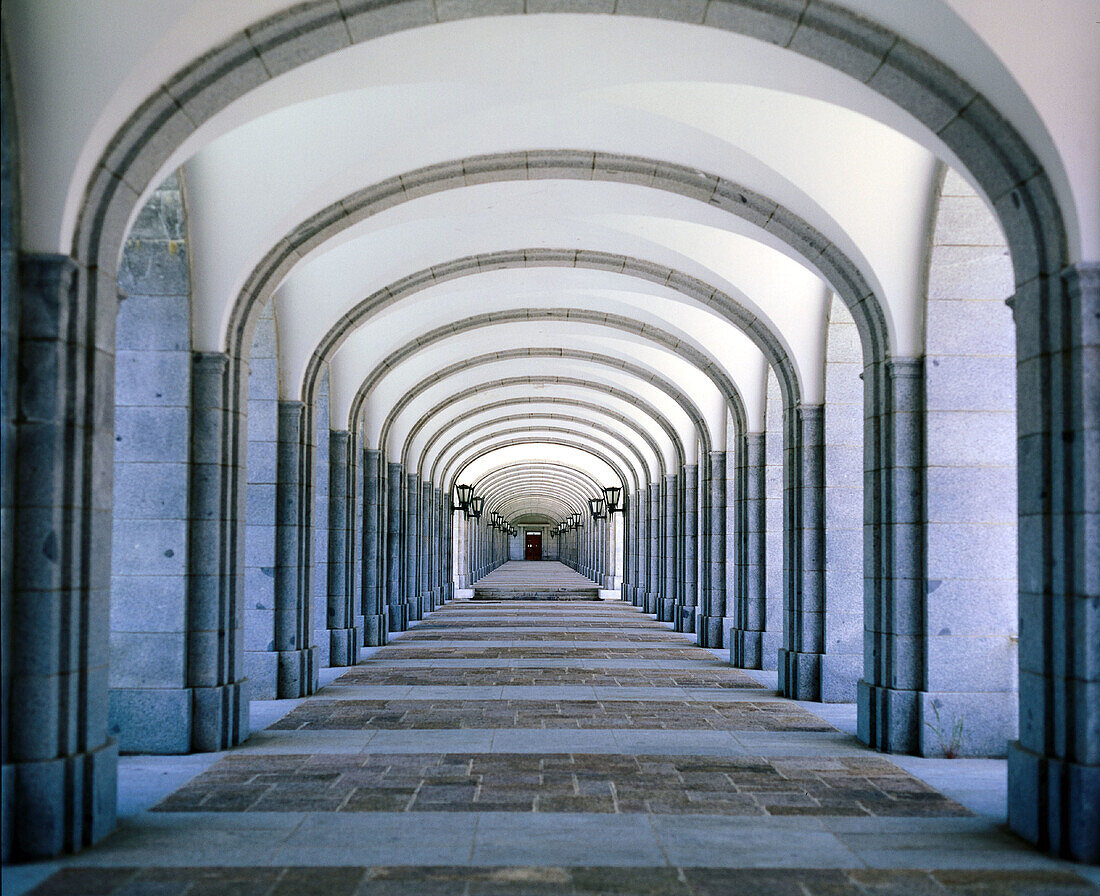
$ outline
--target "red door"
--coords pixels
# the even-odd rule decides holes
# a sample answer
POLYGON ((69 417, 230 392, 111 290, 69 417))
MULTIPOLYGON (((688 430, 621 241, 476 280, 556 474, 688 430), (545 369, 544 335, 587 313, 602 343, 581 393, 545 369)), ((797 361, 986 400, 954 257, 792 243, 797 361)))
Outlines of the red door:
POLYGON ((525 536, 525 545, 524 560, 542 560, 542 538, 541 533, 535 532, 527 532, 525 536))

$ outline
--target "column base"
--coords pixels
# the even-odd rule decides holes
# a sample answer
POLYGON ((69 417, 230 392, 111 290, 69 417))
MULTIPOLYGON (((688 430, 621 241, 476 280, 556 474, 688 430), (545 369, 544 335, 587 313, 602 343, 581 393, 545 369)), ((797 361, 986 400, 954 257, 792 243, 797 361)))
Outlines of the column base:
POLYGON ((419 594, 410 598, 406 605, 409 621, 418 621, 422 619, 424 614, 423 610, 425 598, 424 594, 419 594))
POLYGON ((644 594, 644 611, 648 614, 656 616, 660 598, 659 593, 650 593, 644 594))
POLYGON ((676 631, 684 633, 695 633, 696 611, 696 605, 685 606, 677 605, 676 610, 676 617, 674 620, 674 627, 676 631))
POLYGON ((284 650, 278 652, 278 686, 277 695, 278 699, 293 699, 308 696, 316 691, 318 682, 317 653, 316 646, 297 650, 284 650))
POLYGON ((359 631, 355 628, 329 629, 329 666, 334 667, 354 666, 358 660, 359 631))
POLYGON ((1074 763, 1034 753, 1015 740, 1008 747, 1008 822, 1012 830, 1033 844, 1067 859, 1090 864, 1100 863, 1100 766, 1074 763))
POLYGON ((860 680, 857 684, 857 737, 864 743, 883 752, 904 753, 916 753, 920 742, 919 723, 918 692, 911 690, 890 689, 860 680))
POLYGON ((364 646, 372 647, 377 646, 383 646, 387 643, 389 626, 387 617, 383 615, 371 615, 364 617, 364 646))
POLYGON ((430 610, 434 612, 437 609, 443 604, 443 593, 442 588, 434 588, 429 592, 430 604, 430 610))
POLYGON ((777 670, 778 656, 781 645, 781 634, 777 632, 741 630, 734 629, 730 634, 731 664, 738 668, 766 670, 777 670))
POLYGON ((395 605, 389 605, 387 608, 389 620, 388 631, 389 633, 405 631, 408 627, 408 608, 403 602, 395 605))
POLYGON ((778 679, 779 691, 782 695, 791 699, 821 702, 821 664, 822 654, 793 651, 781 647, 778 659, 778 679))
POLYGON ((672 598, 659 598, 657 617, 658 621, 670 622, 674 621, 675 615, 675 600, 672 598))
POLYGON ((723 635, 723 617, 700 615, 697 622, 698 646, 710 648, 721 648, 723 635))
POLYGON ((243 743, 249 736, 249 705, 246 680, 212 687, 198 687, 193 689, 192 752, 218 752, 243 743))
POLYGON ((110 740, 95 750, 56 759, 5 764, 2 769, 2 832, 0 836, 0 856, 5 864, 13 859, 42 859, 80 850, 101 840, 115 827, 117 810, 117 777, 118 755, 116 742, 110 740))
POLYGON ((108 697, 108 733, 116 738, 120 754, 177 755, 190 753, 192 749, 193 694, 190 688, 157 689, 145 688, 111 688, 108 697))
POLYGON ((785 696, 795 699, 829 703, 852 702, 857 700, 857 684, 862 667, 863 657, 858 654, 824 654, 793 651, 780 648, 778 652, 779 690, 785 696))

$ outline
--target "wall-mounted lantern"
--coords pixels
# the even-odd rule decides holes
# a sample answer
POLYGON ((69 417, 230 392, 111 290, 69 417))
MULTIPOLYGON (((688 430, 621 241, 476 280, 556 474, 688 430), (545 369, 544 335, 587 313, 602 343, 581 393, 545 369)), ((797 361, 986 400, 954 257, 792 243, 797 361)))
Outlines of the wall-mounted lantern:
POLYGON ((461 511, 468 514, 469 504, 473 497, 473 487, 468 485, 456 485, 455 490, 455 496, 458 505, 452 504, 452 511, 461 511))
POLYGON ((466 513, 468 518, 479 519, 481 516, 485 498, 478 496, 470 498, 466 513))
POLYGON ((615 486, 603 488, 608 516, 609 515, 617 512, 622 513, 625 509, 620 503, 620 498, 622 490, 621 487, 615 486))
POLYGON ((589 507, 592 518, 596 520, 605 518, 604 507, 605 503, 603 498, 593 498, 589 500, 589 507))

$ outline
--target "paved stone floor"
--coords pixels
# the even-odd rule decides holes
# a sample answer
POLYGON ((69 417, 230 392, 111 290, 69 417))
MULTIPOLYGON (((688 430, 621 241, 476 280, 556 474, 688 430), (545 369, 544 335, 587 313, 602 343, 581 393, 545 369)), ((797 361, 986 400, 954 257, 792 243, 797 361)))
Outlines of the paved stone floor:
POLYGON ((4 895, 277 894, 461 896, 558 894, 676 896, 853 896, 923 894, 1030 896, 1100 893, 1100 871, 1054 861, 1028 848, 1003 826, 1003 763, 886 757, 863 748, 850 734, 851 707, 818 707, 777 698, 768 674, 734 671, 719 656, 620 602, 533 603, 456 601, 382 648, 363 650, 364 663, 343 673, 327 669, 320 693, 306 700, 253 703, 253 737, 231 753, 181 757, 123 757, 120 768, 120 827, 105 843, 67 860, 4 868, 4 895))

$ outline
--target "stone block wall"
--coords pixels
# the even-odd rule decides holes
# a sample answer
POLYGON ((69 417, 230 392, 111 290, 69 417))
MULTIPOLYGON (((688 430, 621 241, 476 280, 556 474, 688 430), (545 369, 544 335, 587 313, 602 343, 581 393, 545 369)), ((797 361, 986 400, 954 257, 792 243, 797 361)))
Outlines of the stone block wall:
POLYGON ((311 580, 312 625, 313 629, 311 646, 317 646, 317 661, 320 668, 330 666, 330 640, 328 632, 328 603, 329 471, 330 446, 329 387, 329 375, 327 364, 318 381, 316 401, 313 411, 313 431, 310 435, 313 441, 313 484, 312 543, 313 569, 311 580))
POLYGON ((825 584, 827 605, 822 676, 822 699, 827 702, 853 702, 856 698, 856 684, 862 671, 863 647, 863 427, 862 349, 856 325, 844 303, 834 296, 831 302, 826 335, 825 393, 825 513, 826 555, 825 584))
POLYGON ((119 290, 125 297, 119 308, 116 349, 114 499, 110 611, 109 728, 123 752, 184 753, 191 749, 192 695, 187 686, 187 599, 191 382, 190 287, 182 189, 175 174, 156 190, 137 218, 124 247, 119 276, 119 290))
POLYGON ((257 324, 249 357, 247 433, 244 600, 244 667, 249 689, 248 699, 274 699, 277 693, 278 656, 275 650, 275 564, 276 502, 278 425, 278 366, 276 322, 273 305, 268 305, 257 324))
POLYGON ((931 248, 926 317, 925 397, 926 645, 926 681, 921 716, 922 754, 936 754, 942 749, 935 727, 950 729, 956 720, 963 721, 963 752, 972 755, 1004 755, 1007 741, 1016 736, 1017 642, 1017 521, 1015 371, 1015 329, 1006 300, 1014 291, 1013 270, 1003 235, 985 203, 958 174, 948 171, 941 189, 931 248), (936 722, 933 707, 938 710, 943 723, 936 722))
POLYGON ((782 643, 783 603, 783 522, 783 411, 780 387, 775 372, 769 369, 767 379, 765 453, 766 462, 765 477, 765 583, 766 589, 765 612, 766 627, 762 642, 762 669, 775 670, 778 665, 778 652, 782 643))

